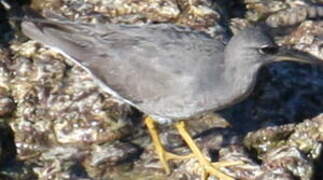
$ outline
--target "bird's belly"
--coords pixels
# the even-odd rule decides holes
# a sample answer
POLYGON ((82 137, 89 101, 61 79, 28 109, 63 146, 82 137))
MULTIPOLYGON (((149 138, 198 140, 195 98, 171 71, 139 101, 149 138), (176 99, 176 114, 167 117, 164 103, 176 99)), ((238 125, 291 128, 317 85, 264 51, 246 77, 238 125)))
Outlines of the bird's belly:
POLYGON ((171 121, 184 120, 203 113, 209 111, 208 107, 202 105, 206 103, 197 98, 195 99, 189 98, 193 96, 190 96, 186 97, 178 96, 171 96, 167 97, 164 97, 154 101, 147 100, 135 105, 138 109, 149 115, 153 116, 158 117, 156 120, 161 123, 171 121))

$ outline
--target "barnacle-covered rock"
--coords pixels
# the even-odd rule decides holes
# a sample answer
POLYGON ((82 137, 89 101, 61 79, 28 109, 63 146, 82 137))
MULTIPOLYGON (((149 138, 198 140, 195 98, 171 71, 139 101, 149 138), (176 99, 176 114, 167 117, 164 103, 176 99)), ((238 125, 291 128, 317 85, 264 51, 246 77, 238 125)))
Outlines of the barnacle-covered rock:
POLYGON ((323 23, 319 21, 304 21, 296 28, 290 33, 282 38, 280 41, 281 44, 295 48, 308 53, 317 57, 321 59, 323 58, 323 47, 322 49, 323 40, 321 36, 323 32, 323 28, 322 27, 323 23))
MULTIPOLYGON (((47 158, 48 153, 58 150, 62 152, 69 149, 71 144, 77 145, 74 149, 76 154, 88 154, 85 147, 89 147, 93 144, 112 141, 127 136, 131 131, 128 127, 129 123, 127 115, 130 110, 127 105, 114 101, 108 94, 101 92, 90 76, 80 68, 71 66, 69 61, 59 54, 55 52, 43 47, 39 44, 31 41, 21 44, 17 43, 11 46, 11 53, 16 55, 6 57, 11 60, 3 62, 3 68, 11 75, 7 82, 6 86, 16 104, 15 112, 11 119, 10 124, 15 134, 15 142, 17 149, 18 159, 32 161, 44 165, 43 168, 34 169, 34 172, 40 177, 44 177, 52 175, 53 177, 68 176, 74 176, 70 168, 70 163, 65 163, 65 159, 60 159, 60 155, 55 159, 47 158), (52 172, 53 167, 56 171, 52 172)), ((71 163, 75 160, 73 155, 67 158, 71 163)))
POLYGON ((103 177, 109 179, 113 179, 117 178, 120 173, 120 168, 126 171, 127 168, 130 172, 133 169, 129 163, 135 159, 138 159, 142 151, 139 147, 129 143, 125 143, 117 141, 116 142, 92 146, 91 155, 85 161, 86 166, 87 170, 91 177, 97 178, 101 178, 103 177), (108 171, 110 173, 105 173, 108 171))
POLYGON ((57 15, 66 17, 73 20, 90 23, 90 22, 94 23, 98 22, 105 23, 124 23, 128 24, 153 22, 162 23, 167 23, 171 22, 176 24, 188 26, 198 29, 207 31, 213 28, 215 25, 220 26, 218 23, 224 14, 220 12, 221 7, 216 5, 217 4, 206 0, 180 1, 172 0, 145 0, 141 1, 131 0, 115 0, 111 1, 85 0, 80 1, 78 0, 48 0, 43 2, 35 1, 33 2, 32 7, 41 11, 43 15, 49 17, 57 15))
POLYGON ((272 27, 287 26, 296 25, 308 19, 318 19, 323 16, 323 6, 322 6, 318 4, 314 4, 306 5, 308 4, 304 4, 302 5, 284 10, 278 11, 278 12, 271 15, 266 19, 266 23, 270 26, 272 27))
POLYGON ((247 19, 254 22, 259 21, 266 18, 268 16, 283 9, 291 8, 290 7, 290 5, 285 2, 276 0, 267 1, 265 0, 244 0, 245 5, 246 3, 246 7, 248 10, 246 13, 247 19))
POLYGON ((259 177, 268 177, 269 175, 267 172, 281 171, 282 172, 288 171, 292 176, 295 176, 305 180, 312 178, 314 173, 313 162, 320 157, 320 153, 322 150, 322 134, 323 114, 310 120, 307 120, 297 125, 293 124, 286 125, 275 127, 271 127, 263 129, 250 133, 245 137, 244 142, 250 150, 257 153, 257 157, 261 159, 262 163, 262 168, 265 172, 259 177))
POLYGON ((296 177, 303 180, 308 180, 312 179, 313 175, 313 170, 314 172, 312 161, 305 156, 305 154, 298 149, 294 147, 290 146, 282 146, 278 148, 277 148, 272 151, 269 151, 266 155, 262 160, 263 160, 265 172, 278 172, 276 171, 286 172, 286 171, 293 175, 292 176, 292 177, 296 177))
POLYGON ((246 4, 246 8, 248 9, 247 13, 247 19, 254 22, 264 21, 268 25, 275 28, 296 25, 306 20, 311 19, 318 19, 323 16, 323 8, 320 3, 312 2, 304 0, 290 1, 291 0, 284 1, 280 1, 274 0, 270 1, 258 0, 243 0, 246 4))
MULTIPOLYGON (((173 172, 170 176, 166 176, 152 146, 151 141, 140 120, 141 114, 137 115, 125 105, 116 101, 106 93, 101 91, 93 81, 91 76, 59 54, 33 41, 22 42, 13 42, 10 47, 0 52, 0 96, 4 88, 4 115, 14 132, 18 158, 27 164, 33 164, 28 168, 41 179, 49 177, 53 179, 98 179, 102 178, 115 179, 196 179, 200 177, 200 171, 196 158, 180 162, 170 162, 173 172), (6 106, 10 98, 17 106, 6 106)), ((241 179, 293 179, 297 177, 307 179, 313 175, 319 179, 319 175, 315 175, 315 168, 320 167, 321 143, 321 129, 320 116, 302 123, 305 118, 313 117, 323 111, 322 80, 322 71, 306 65, 284 63, 264 68, 260 74, 256 89, 247 100, 220 113, 231 124, 231 128, 219 118, 208 116, 198 117, 189 123, 189 129, 202 149, 203 153, 213 160, 244 161, 242 165, 223 168, 224 172, 241 179), (242 139, 248 133, 242 144, 242 139)), ((214 2, 203 0, 184 1, 164 0, 112 0, 108 1, 96 0, 33 0, 31 6, 46 17, 67 18, 77 22, 92 23, 175 23, 206 31, 214 36, 230 29, 234 34, 253 23, 269 21, 276 16, 289 19, 283 12, 288 12, 289 18, 295 17, 291 16, 298 7, 308 7, 308 1, 248 0, 239 2, 241 7, 246 6, 245 10, 239 8, 239 13, 233 13, 235 1, 214 2), (239 17, 234 16, 240 13, 239 17)), ((295 47, 321 57, 322 32, 320 21, 302 21, 320 14, 317 10, 314 15, 307 11, 306 15, 295 13, 298 19, 289 22, 301 23, 292 33, 275 39, 281 44, 295 47)), ((190 151, 172 126, 160 126, 161 137, 166 148, 178 154, 186 154, 190 151)))
POLYGON ((9 115, 15 110, 15 104, 13 100, 10 96, 6 89, 2 88, 0 88, 0 117, 4 116, 9 115))

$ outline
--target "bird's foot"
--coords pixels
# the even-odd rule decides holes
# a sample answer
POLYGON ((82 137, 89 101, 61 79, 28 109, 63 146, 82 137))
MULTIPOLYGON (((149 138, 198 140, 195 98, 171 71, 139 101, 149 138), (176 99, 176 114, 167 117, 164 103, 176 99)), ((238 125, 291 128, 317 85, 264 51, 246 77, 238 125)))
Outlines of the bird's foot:
POLYGON ((173 153, 167 152, 167 151, 163 149, 164 150, 156 150, 159 157, 160 161, 162 164, 167 174, 170 174, 171 171, 168 163, 169 160, 182 160, 189 159, 195 156, 193 155, 195 154, 181 155, 177 155, 173 153))
POLYGON ((177 155, 173 153, 167 152, 161 143, 158 133, 153 120, 152 118, 148 116, 148 117, 145 118, 145 122, 153 141, 153 143, 155 146, 156 153, 158 154, 160 161, 165 170, 167 174, 170 174, 171 171, 169 166, 168 163, 169 160, 181 160, 188 159, 194 157, 194 155, 193 154, 183 155, 177 155))
POLYGON ((220 168, 229 166, 242 165, 243 163, 242 161, 232 162, 226 162, 228 161, 212 163, 204 157, 204 156, 191 137, 187 131, 185 127, 185 126, 184 122, 179 122, 175 124, 178 131, 184 140, 192 151, 195 158, 196 157, 197 158, 199 162, 201 167, 203 168, 202 179, 206 179, 210 175, 214 176, 221 180, 233 180, 235 179, 230 176, 225 174, 226 173, 221 172, 220 168))
POLYGON ((207 161, 207 163, 201 163, 200 159, 199 161, 200 163, 203 168, 203 171, 201 175, 201 180, 206 180, 210 175, 213 176, 214 176, 221 180, 234 180, 234 178, 230 176, 225 174, 226 173, 221 172, 220 168, 231 166, 241 165, 244 164, 242 161, 224 161, 212 163, 212 162, 207 161))

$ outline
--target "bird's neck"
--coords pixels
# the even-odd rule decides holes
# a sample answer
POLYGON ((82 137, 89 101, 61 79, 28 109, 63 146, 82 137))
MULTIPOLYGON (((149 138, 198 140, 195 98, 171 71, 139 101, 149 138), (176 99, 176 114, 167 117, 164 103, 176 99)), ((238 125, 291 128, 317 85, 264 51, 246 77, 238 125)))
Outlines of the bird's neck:
POLYGON ((234 66, 235 65, 231 66, 230 65, 226 66, 225 72, 224 74, 224 78, 228 85, 230 90, 230 92, 233 98, 237 99, 237 101, 242 100, 248 96, 252 91, 255 85, 258 72, 261 66, 256 64, 252 64, 254 65, 242 65, 238 67, 234 66))

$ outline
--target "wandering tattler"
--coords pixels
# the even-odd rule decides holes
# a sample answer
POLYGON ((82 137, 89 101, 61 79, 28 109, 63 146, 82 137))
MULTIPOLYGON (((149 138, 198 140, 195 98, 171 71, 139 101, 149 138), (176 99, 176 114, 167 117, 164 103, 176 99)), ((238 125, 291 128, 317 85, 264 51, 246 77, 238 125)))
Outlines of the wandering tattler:
POLYGON ((204 176, 213 175, 222 180, 234 179, 224 173, 219 168, 239 164, 242 162, 221 162, 213 163, 203 156, 201 152, 185 128, 184 119, 206 112, 219 110, 230 106, 244 99, 251 93, 256 81, 257 74, 261 66, 277 61, 289 60, 303 62, 316 62, 312 59, 304 59, 290 51, 277 46, 269 35, 259 27, 251 27, 244 30, 230 40, 226 47, 222 42, 214 39, 204 33, 187 28, 169 24, 131 25, 99 25, 81 24, 65 21, 41 20, 23 20, 22 29, 25 35, 59 51, 90 73, 103 89, 118 98, 132 105, 147 114, 145 121, 151 135, 161 162, 167 172, 171 172, 167 162, 171 159, 182 159, 196 157, 204 171, 204 176), (174 123, 179 133, 192 151, 191 155, 181 156, 166 152, 160 140, 154 124, 154 120, 160 123, 174 123))

